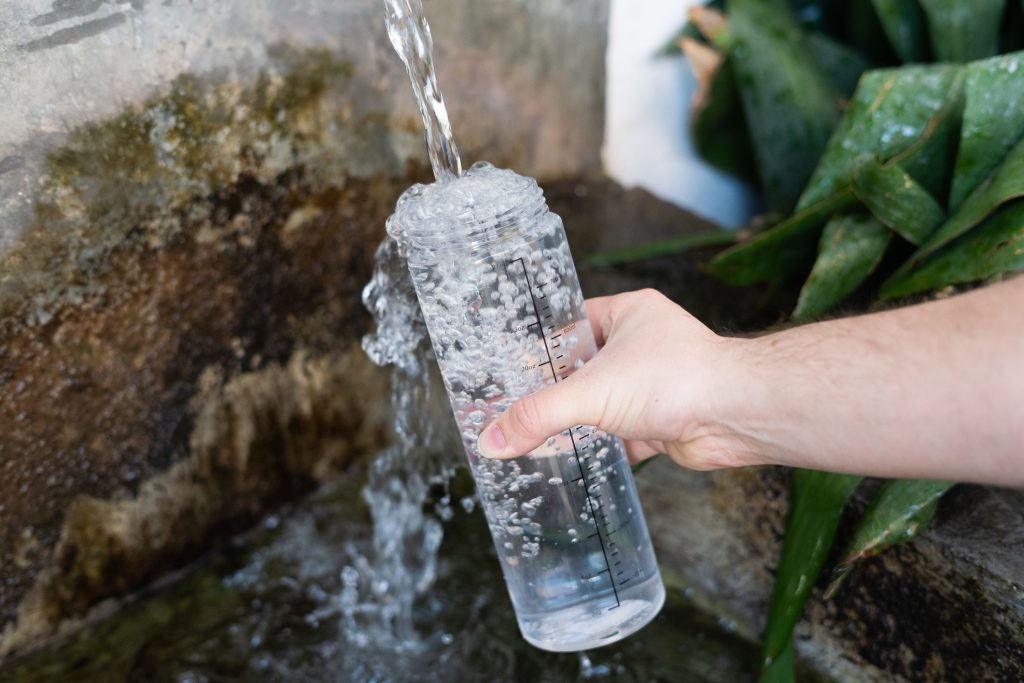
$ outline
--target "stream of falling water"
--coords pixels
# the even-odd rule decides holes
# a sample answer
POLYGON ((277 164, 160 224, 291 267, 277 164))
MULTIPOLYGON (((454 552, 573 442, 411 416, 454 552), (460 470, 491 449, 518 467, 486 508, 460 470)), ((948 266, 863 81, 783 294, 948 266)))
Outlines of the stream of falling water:
MULTIPOLYGON (((365 338, 362 345, 375 364, 391 367, 390 390, 395 416, 395 443, 375 457, 363 494, 372 518, 372 544, 369 552, 349 551, 352 561, 342 572, 343 590, 339 601, 346 638, 354 645, 395 652, 437 645, 430 634, 419 634, 414 626, 414 607, 432 586, 436 576, 437 558, 443 535, 441 522, 451 516, 450 496, 445 494, 432 512, 427 509, 432 488, 446 486, 455 469, 455 452, 439 446, 429 405, 432 393, 430 348, 409 272, 395 241, 388 237, 376 251, 373 277, 363 292, 363 303, 374 316, 376 330, 365 338)), ((407 68, 424 123, 428 151, 433 171, 440 183, 461 176, 461 162, 433 65, 431 33, 420 0, 384 0, 388 37, 407 68)))
POLYGON ((462 175, 462 165, 442 93, 437 83, 433 60, 433 46, 432 35, 422 7, 422 0, 384 0, 387 29, 392 44, 406 66, 423 120, 429 157, 437 181, 444 182, 462 175))
POLYGON ((426 595, 436 578, 437 558, 443 535, 441 522, 451 516, 450 498, 446 493, 432 510, 428 509, 432 489, 446 486, 455 469, 454 450, 444 448, 435 432, 435 418, 428 408, 432 395, 429 344, 407 268, 393 240, 386 239, 377 250, 373 278, 363 291, 363 301, 374 317, 377 329, 363 340, 364 349, 376 364, 391 367, 390 391, 395 417, 395 441, 370 464, 368 479, 362 493, 372 520, 372 543, 368 553, 350 550, 352 561, 342 572, 343 588, 340 603, 345 635, 353 645, 391 652, 405 652, 436 645, 440 634, 419 634, 414 626, 414 610, 419 599, 426 595))

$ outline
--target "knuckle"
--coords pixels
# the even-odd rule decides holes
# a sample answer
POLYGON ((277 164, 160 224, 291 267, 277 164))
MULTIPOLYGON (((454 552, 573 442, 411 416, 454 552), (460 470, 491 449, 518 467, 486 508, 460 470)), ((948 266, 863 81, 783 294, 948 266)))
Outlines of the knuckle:
POLYGON ((707 472, 738 467, 746 464, 738 454, 723 444, 700 442, 682 444, 675 448, 671 454, 675 460, 687 468, 697 471, 707 472))
POLYGON ((657 290, 650 287, 646 287, 639 290, 638 292, 642 297, 650 299, 651 298, 655 298, 658 294, 657 290))
POLYGON ((646 304, 652 304, 659 303, 665 299, 664 295, 659 292, 659 291, 652 288, 644 288, 637 292, 639 300, 646 304))
POLYGON ((665 296, 655 289, 646 288, 627 294, 628 299, 623 300, 621 307, 621 315, 624 319, 628 317, 634 320, 642 320, 653 314, 658 314, 669 301, 665 296))
POLYGON ((727 466, 719 463, 714 460, 698 456, 690 456, 686 462, 686 466, 690 469, 701 472, 708 472, 715 471, 726 468, 727 466))

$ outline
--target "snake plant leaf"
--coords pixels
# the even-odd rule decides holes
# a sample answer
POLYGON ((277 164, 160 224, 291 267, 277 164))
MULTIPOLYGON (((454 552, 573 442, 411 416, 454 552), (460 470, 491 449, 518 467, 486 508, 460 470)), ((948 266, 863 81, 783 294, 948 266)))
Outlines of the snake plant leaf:
POLYGON ((675 56, 683 54, 682 40, 695 40, 704 44, 711 42, 706 26, 702 25, 700 20, 702 13, 711 12, 722 17, 724 22, 724 14, 725 0, 710 0, 704 4, 690 9, 688 21, 656 52, 656 56, 675 56))
POLYGON ((826 73, 834 86, 843 97, 849 98, 855 90, 861 76, 870 67, 869 63, 860 53, 820 32, 814 31, 807 33, 807 45, 813 57, 826 73))
POLYGON ((927 38, 924 15, 917 0, 872 0, 873 6, 881 22, 884 31, 898 57, 904 62, 922 62, 928 58, 927 38))
POLYGON ((728 0, 729 36, 729 53, 734 67, 766 202, 771 209, 784 213, 791 211, 823 150, 838 117, 840 95, 814 57, 807 43, 806 37, 786 3, 779 0, 728 0))
POLYGON ((756 182, 757 174, 752 145, 745 121, 742 105, 731 60, 708 45, 689 39, 680 42, 697 82, 697 89, 693 97, 691 107, 691 137, 698 152, 705 161, 719 169, 748 181, 756 182))
POLYGON ((656 460, 660 459, 665 454, 659 453, 645 459, 630 466, 633 474, 636 475, 656 460))
POLYGON ((621 249, 594 253, 582 260, 582 266, 610 266, 636 262, 664 256, 681 254, 694 249, 736 244, 738 237, 737 231, 710 230, 703 232, 683 235, 666 240, 638 245, 621 249))
POLYGON ((713 45, 724 53, 730 51, 732 44, 729 29, 729 21, 724 12, 724 1, 717 3, 713 2, 705 5, 692 6, 688 12, 689 22, 694 26, 709 45, 713 45))
POLYGON ((814 257, 818 229, 835 214, 844 210, 856 201, 852 185, 854 171, 865 156, 874 156, 901 166, 926 189, 941 188, 947 177, 963 107, 961 67, 946 65, 868 71, 862 78, 849 108, 829 142, 823 157, 798 204, 797 212, 784 222, 717 256, 709 265, 709 272, 728 283, 743 285, 780 279, 809 266, 814 257))
POLYGON ((954 210, 960 207, 970 194, 998 168, 1014 145, 1024 134, 1024 69, 1024 51, 968 64, 965 68, 965 105, 960 144, 950 196, 950 208, 954 210))
POLYGON ((727 59, 710 85, 707 100, 704 107, 693 119, 693 137, 697 151, 710 164, 747 182, 755 183, 758 178, 753 145, 744 118, 742 105, 731 60, 727 59))
POLYGON ((796 659, 792 639, 790 639, 783 651, 769 666, 762 671, 760 678, 760 683, 795 683, 796 679, 796 659))
POLYGON ((907 265, 912 267, 928 256, 979 224, 1004 204, 1024 196, 1024 138, 1021 138, 1011 150, 1002 164, 989 179, 979 186, 951 217, 922 246, 907 265))
POLYGON ((1002 210, 979 227, 973 230, 940 251, 915 270, 897 273, 884 284, 881 293, 882 298, 897 298, 937 289, 950 285, 976 282, 1013 272, 1024 272, 1024 201, 1017 201, 1002 210))
POLYGON ((836 593, 857 562, 876 555, 893 546, 912 539, 929 524, 935 513, 939 500, 954 484, 950 482, 922 480, 894 480, 883 483, 859 522, 855 531, 833 573, 833 579, 824 597, 830 598, 836 593))
POLYGON ((953 165, 947 158, 952 152, 960 126, 963 107, 962 84, 962 67, 954 65, 930 65, 873 70, 864 74, 849 107, 829 142, 824 154, 798 204, 798 211, 817 203, 850 185, 854 169, 864 156, 875 156, 886 162, 896 162, 933 194, 939 194, 947 168, 953 165))
POLYGON ((944 223, 946 214, 936 200, 897 164, 882 164, 876 159, 865 159, 854 170, 853 186, 858 197, 876 218, 914 245, 919 245, 932 233, 944 223))
POLYGON ((832 545, 844 506, 861 481, 861 477, 795 469, 793 475, 790 512, 776 579, 771 598, 762 647, 762 671, 767 670, 784 652, 832 545))
POLYGON ((748 241, 731 248, 717 255, 707 266, 708 272, 727 283, 735 285, 747 285, 768 281, 776 281, 804 267, 814 259, 815 250, 814 233, 835 214, 843 211, 857 202, 852 188, 847 188, 797 213, 785 221, 756 235, 748 241))
POLYGON ((684 40, 693 40, 706 45, 706 40, 692 21, 688 21, 685 25, 670 38, 655 54, 657 57, 675 57, 685 54, 682 45, 684 40))
POLYGON ((834 218, 825 226, 819 247, 819 256, 801 292, 793 317, 798 322, 805 322, 820 317, 857 288, 880 264, 893 233, 875 218, 868 216, 843 216, 834 218))
POLYGON ((962 62, 989 57, 998 53, 1000 44, 1002 22, 1006 9, 1006 0, 920 0, 929 28, 933 53, 939 61, 962 62))

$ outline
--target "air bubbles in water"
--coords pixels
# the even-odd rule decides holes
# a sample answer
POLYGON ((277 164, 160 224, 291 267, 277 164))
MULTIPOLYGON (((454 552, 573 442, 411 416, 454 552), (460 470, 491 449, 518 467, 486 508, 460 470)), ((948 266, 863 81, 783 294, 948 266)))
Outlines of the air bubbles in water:
POLYGON ((406 264, 393 239, 387 238, 377 250, 373 277, 363 291, 363 302, 374 317, 377 329, 363 340, 363 347, 375 364, 392 367, 390 383, 391 401, 395 414, 396 441, 378 455, 371 465, 363 496, 371 516, 373 534, 370 552, 363 553, 350 549, 351 563, 341 571, 342 589, 333 609, 341 614, 345 636, 350 644, 363 648, 372 647, 386 653, 417 651, 436 643, 437 637, 420 635, 414 626, 414 609, 436 580, 437 556, 444 535, 440 520, 451 516, 451 496, 446 496, 434 506, 436 517, 425 510, 433 486, 446 486, 454 465, 439 456, 431 415, 425 408, 433 396, 429 371, 431 357, 424 327, 406 264))

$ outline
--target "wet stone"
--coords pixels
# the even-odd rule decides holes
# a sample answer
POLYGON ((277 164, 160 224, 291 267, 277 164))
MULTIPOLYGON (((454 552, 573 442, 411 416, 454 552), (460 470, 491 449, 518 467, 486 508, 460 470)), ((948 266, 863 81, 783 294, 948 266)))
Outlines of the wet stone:
MULTIPOLYGON (((372 56, 385 39, 378 0, 355 0, 336 10, 265 0, 227 0, 210 7, 184 3, 59 3, 43 14, 18 6, 0 8, 6 35, 0 41, 0 89, 10 93, 0 140, 0 306, 0 473, 0 656, 23 650, 94 611, 103 601, 126 594, 190 561, 231 533, 341 473, 352 459, 377 451, 388 439, 386 383, 357 347, 370 322, 360 298, 385 221, 400 191, 428 174, 411 101, 397 95, 401 65, 372 56)), ((575 2, 570 14, 505 1, 483 11, 464 0, 450 0, 443 34, 482 35, 473 22, 518 20, 544 29, 515 33, 516 46, 497 46, 510 61, 487 55, 494 45, 472 40, 438 58, 454 86, 465 86, 460 111, 475 114, 467 125, 467 153, 550 175, 596 166, 601 129, 599 103, 606 4, 575 2), (543 140, 533 122, 483 134, 481 112, 509 105, 510 93, 549 71, 534 61, 559 61, 568 31, 577 37, 568 59, 584 86, 544 85, 561 96, 530 100, 530 112, 544 112, 543 140), (553 138, 564 142, 565 157, 545 156, 553 138)))

